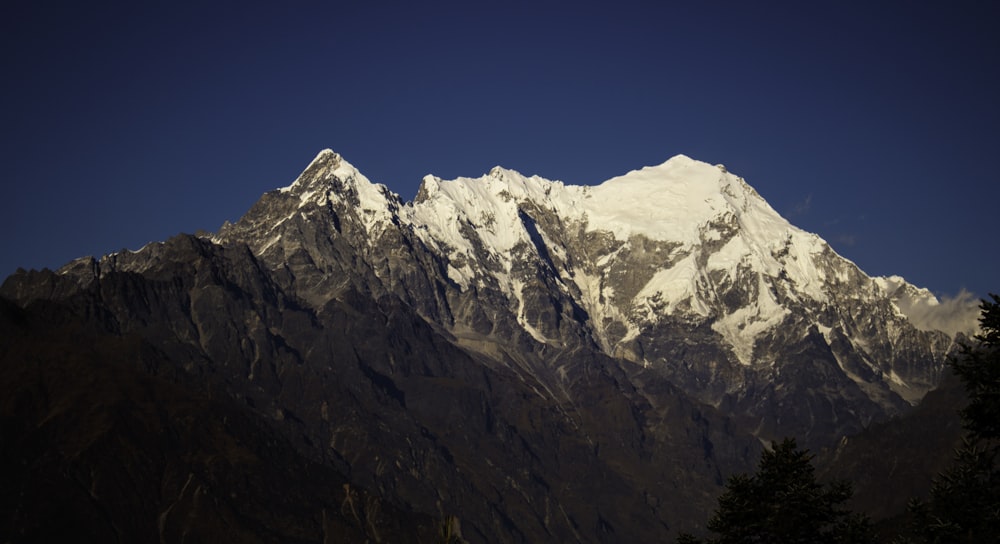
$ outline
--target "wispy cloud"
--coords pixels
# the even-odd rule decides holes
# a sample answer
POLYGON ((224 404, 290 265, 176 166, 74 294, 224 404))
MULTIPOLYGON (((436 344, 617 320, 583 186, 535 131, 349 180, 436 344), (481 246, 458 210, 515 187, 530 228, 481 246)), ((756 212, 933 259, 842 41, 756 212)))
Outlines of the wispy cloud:
POLYGON ((978 319, 980 314, 978 298, 970 292, 964 289, 953 297, 947 296, 940 296, 937 304, 930 303, 926 300, 918 299, 903 299, 895 301, 901 310, 919 330, 939 330, 953 336, 958 332, 971 333, 978 330, 978 319))
POLYGON ((798 216, 806 214, 811 208, 812 195, 811 193, 802 200, 793 204, 791 208, 790 214, 794 216, 798 216))
POLYGON ((833 241, 838 245, 846 247, 852 247, 856 245, 857 241, 857 237, 853 234, 839 234, 834 237, 833 241))

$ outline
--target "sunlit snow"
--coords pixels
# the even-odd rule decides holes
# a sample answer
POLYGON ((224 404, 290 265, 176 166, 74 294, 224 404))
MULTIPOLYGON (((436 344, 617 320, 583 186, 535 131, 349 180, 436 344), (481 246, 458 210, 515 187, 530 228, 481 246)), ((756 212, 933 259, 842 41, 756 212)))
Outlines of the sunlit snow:
MULTIPOLYGON (((296 191, 302 202, 341 198, 310 182, 334 177, 356 190, 359 216, 371 234, 393 221, 406 226, 445 259, 447 277, 464 291, 491 276, 515 307, 517 322, 541 343, 548 340, 525 320, 524 281, 515 274, 515 259, 526 258, 522 251, 535 252, 532 260, 550 257, 567 264, 568 253, 556 240, 583 242, 582 233, 603 233, 620 242, 554 273, 554 279, 565 288, 572 284, 605 349, 614 350, 601 328, 607 323, 619 323, 627 332, 624 338, 618 332, 617 343, 636 338, 642 326, 681 312, 689 319, 712 319, 712 328, 727 342, 740 362, 753 365, 755 341, 763 334, 780 325, 790 312, 775 298, 773 286, 779 282, 791 286, 786 295, 826 304, 830 282, 848 282, 853 276, 853 263, 829 267, 817 266, 817 257, 835 254, 823 240, 788 223, 742 179, 723 168, 678 155, 659 165, 643 168, 592 186, 571 185, 496 167, 481 177, 446 180, 431 175, 425 176, 416 199, 404 205, 382 185, 374 184, 340 156, 328 150, 321 152, 299 180, 281 191, 296 191), (644 258, 658 260, 654 269, 626 294, 616 289, 612 271, 626 266, 635 238, 662 243, 644 258), (722 301, 718 291, 733 288, 736 281, 756 294, 736 308, 722 301), (533 223, 549 216, 560 232, 548 232, 545 225, 533 223)), ((933 306, 937 301, 929 293, 901 291, 902 278, 883 278, 875 281, 885 294, 895 293, 899 312, 913 318, 914 308, 933 306)))

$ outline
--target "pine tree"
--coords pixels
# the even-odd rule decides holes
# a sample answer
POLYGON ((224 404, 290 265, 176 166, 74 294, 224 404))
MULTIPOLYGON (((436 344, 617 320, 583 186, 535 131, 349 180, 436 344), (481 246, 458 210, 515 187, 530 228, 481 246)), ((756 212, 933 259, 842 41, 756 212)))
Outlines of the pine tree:
MULTIPOLYGON (((851 512, 842 505, 852 496, 852 487, 849 482, 837 482, 825 485, 816 481, 810 455, 807 450, 798 450, 794 439, 785 439, 782 443, 773 442, 771 450, 763 452, 756 475, 739 474, 729 478, 726 490, 718 501, 718 507, 707 524, 708 529, 720 536, 703 541, 707 544, 763 543, 858 544, 874 542, 868 518, 851 512)), ((702 541, 688 534, 682 534, 676 541, 680 544, 694 544, 702 541)))
POLYGON ((942 544, 947 543, 975 543, 1000 541, 1000 473, 996 463, 1000 450, 1000 297, 991 293, 992 302, 984 300, 981 305, 981 333, 976 336, 977 344, 973 346, 963 346, 958 357, 951 361, 951 368, 962 381, 969 398, 969 403, 960 413, 964 426, 968 433, 951 466, 934 481, 928 502, 913 501, 910 508, 914 516, 913 526, 905 542, 942 544))
POLYGON ((951 361, 951 368, 962 381, 969 398, 969 404, 960 412, 964 425, 972 440, 984 442, 1000 438, 1000 296, 991 293, 992 302, 982 301, 980 307, 982 311, 980 319, 981 333, 975 336, 978 346, 962 345, 960 356, 951 361))

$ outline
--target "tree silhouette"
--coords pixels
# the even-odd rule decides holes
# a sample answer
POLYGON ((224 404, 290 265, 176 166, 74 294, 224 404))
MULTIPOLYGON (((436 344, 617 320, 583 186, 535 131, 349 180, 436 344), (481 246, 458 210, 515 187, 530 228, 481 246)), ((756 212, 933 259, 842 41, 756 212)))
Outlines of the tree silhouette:
POLYGON ((729 478, 726 490, 718 500, 718 507, 708 522, 707 528, 719 537, 700 540, 689 534, 683 534, 678 537, 677 544, 723 544, 762 543, 859 544, 873 542, 870 523, 866 516, 853 513, 843 506, 853 493, 851 483, 840 481, 825 485, 816 481, 808 450, 800 450, 793 439, 786 439, 780 443, 772 442, 772 449, 763 453, 756 473, 752 475, 740 474, 729 478))
POLYGON ((992 302, 983 300, 981 304, 981 333, 976 336, 976 346, 963 345, 958 356, 951 361, 951 368, 962 381, 970 401, 960 412, 967 435, 950 466, 934 480, 928 501, 912 501, 910 508, 915 518, 909 534, 903 537, 902 542, 925 543, 966 543, 997 542, 1000 537, 1000 473, 997 469, 996 462, 1000 449, 1000 297, 991 293, 992 302))
POLYGON ((959 356, 951 361, 951 368, 962 381, 969 398, 969 404, 960 411, 964 425, 973 441, 986 442, 1000 438, 1000 296, 991 293, 992 302, 982 300, 980 307, 982 312, 980 319, 981 333, 975 336, 978 344, 973 346, 963 345, 959 356))

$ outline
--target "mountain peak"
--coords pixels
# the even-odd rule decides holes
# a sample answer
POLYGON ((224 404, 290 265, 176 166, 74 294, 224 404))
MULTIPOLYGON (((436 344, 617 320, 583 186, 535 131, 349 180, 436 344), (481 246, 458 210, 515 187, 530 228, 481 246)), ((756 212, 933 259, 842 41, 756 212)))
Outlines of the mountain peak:
POLYGON ((304 202, 313 194, 325 193, 330 190, 337 194, 370 193, 376 193, 381 194, 390 192, 382 185, 373 183, 341 155, 329 149, 322 149, 290 186, 278 189, 282 192, 290 192, 301 195, 304 202))
POLYGON ((315 179, 316 175, 307 176, 308 173, 330 172, 339 168, 343 165, 351 166, 343 158, 340 154, 330 149, 322 149, 303 171, 297 179, 296 183, 304 179, 315 179))
POLYGON ((339 154, 329 149, 322 149, 315 157, 297 177, 290 185, 280 188, 279 191, 284 192, 290 192, 294 194, 302 194, 315 189, 308 189, 317 183, 327 179, 331 177, 331 172, 338 169, 345 162, 339 154))
POLYGON ((313 160, 312 163, 326 158, 334 158, 339 159, 341 156, 330 148, 326 148, 321 150, 313 160))
POLYGON ((490 169, 488 173, 488 176, 495 179, 503 179, 508 173, 514 172, 501 166, 497 165, 490 169))
POLYGON ((647 168, 661 169, 665 170, 674 169, 680 169, 695 168, 707 172, 711 172, 710 167, 724 174, 730 173, 724 164, 718 164, 712 165, 706 162, 695 159, 683 154, 677 154, 667 160, 659 165, 647 168))
POLYGON ((674 163, 677 164, 687 164, 699 162, 703 162, 692 158, 690 156, 683 154, 676 154, 663 163, 664 164, 674 163))
POLYGON ((341 212, 356 217, 361 225, 370 232, 377 224, 391 221, 401 202, 398 196, 383 185, 373 183, 339 154, 329 149, 322 149, 290 185, 277 189, 276 195, 264 195, 268 203, 273 196, 278 198, 285 204, 273 209, 268 208, 261 214, 251 214, 254 219, 243 218, 251 222, 270 225, 268 229, 283 222, 304 208, 317 206, 323 210, 329 205, 337 206, 341 212))

